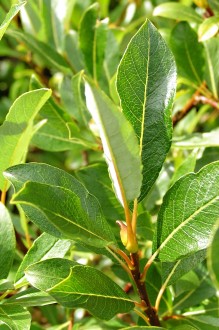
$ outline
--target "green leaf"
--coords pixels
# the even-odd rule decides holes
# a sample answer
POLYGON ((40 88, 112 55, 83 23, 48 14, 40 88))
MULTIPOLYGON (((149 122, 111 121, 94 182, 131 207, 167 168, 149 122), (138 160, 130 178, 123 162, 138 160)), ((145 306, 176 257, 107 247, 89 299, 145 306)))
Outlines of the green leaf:
POLYGON ((99 4, 95 3, 89 7, 85 12, 81 20, 79 32, 79 42, 80 48, 84 56, 85 63, 87 67, 88 71, 96 82, 100 78, 103 73, 103 63, 107 38, 107 27, 108 21, 104 20, 105 21, 98 21, 99 4))
POLYGON ((209 5, 211 9, 213 9, 214 12, 219 13, 219 5, 218 0, 208 0, 209 5))
MULTIPOLYGON (((175 297, 173 304, 173 310, 175 311, 182 310, 188 308, 194 307, 199 305, 205 300, 215 297, 216 293, 216 291, 211 282, 206 272, 201 271, 201 273, 199 270, 198 276, 199 282, 195 283, 195 285, 193 285, 193 288, 189 287, 186 291, 181 292, 180 296, 175 297)), ((180 285, 181 280, 180 279, 178 285, 180 285)))
POLYGON ((146 196, 157 178, 171 144, 172 127, 171 116, 171 109, 175 90, 176 78, 176 70, 173 57, 170 51, 161 36, 152 24, 147 20, 131 40, 118 68, 117 81, 117 87, 120 98, 123 111, 126 117, 133 126, 139 141, 143 168, 143 185, 142 183, 140 201, 146 196))
POLYGON ((198 15, 194 9, 188 6, 184 5, 180 3, 167 2, 165 3, 160 5, 155 8, 153 14, 155 16, 159 16, 178 20, 198 23, 202 23, 202 18, 198 15))
POLYGON ((203 53, 203 45, 198 42, 198 38, 196 33, 190 26, 187 22, 178 23, 171 33, 170 44, 171 42, 171 48, 175 57, 176 62, 179 76, 187 80, 194 85, 197 86, 201 85, 203 79, 204 69, 204 65, 205 63, 203 53))
POLYGON ((181 325, 170 329, 179 330, 196 330, 198 329, 188 324, 184 325, 181 325))
POLYGON ((43 20, 40 12, 38 6, 37 2, 33 0, 29 0, 26 4, 25 7, 22 8, 20 13, 20 17, 24 31, 36 36, 40 39, 42 39, 43 33, 44 31, 42 30, 43 20))
POLYGON ((0 324, 4 324, 8 326, 10 330, 28 330, 30 329, 31 321, 31 316, 29 312, 22 307, 20 306, 14 306, 8 305, 4 304, 6 305, 0 305, 0 324))
POLYGON ((214 283, 218 290, 219 290, 219 263, 218 259, 219 243, 219 222, 217 222, 216 226, 213 231, 212 240, 210 247, 209 245, 208 254, 208 259, 207 257, 208 264, 208 268, 212 279, 214 283))
POLYGON ((26 1, 24 1, 17 4, 12 5, 4 20, 0 26, 0 40, 1 40, 11 21, 17 14, 20 10, 26 3, 26 1))
POLYGON ((31 35, 27 33, 20 32, 16 30, 11 30, 7 32, 10 36, 15 38, 19 41, 24 43, 28 49, 32 51, 33 53, 38 55, 45 63, 45 65, 49 66, 50 68, 55 69, 66 74, 71 73, 70 67, 66 61, 63 56, 60 55, 57 51, 47 44, 41 41, 40 41, 31 35))
POLYGON ((196 149, 188 155, 185 160, 182 161, 180 165, 176 168, 171 179, 171 185, 176 182, 179 178, 186 174, 190 172, 194 172, 196 164, 197 155, 198 151, 198 149, 196 149))
POLYGON ((214 147, 218 147, 219 145, 219 130, 215 129, 210 132, 202 133, 195 133, 189 134, 185 136, 175 137, 173 140, 172 147, 174 148, 187 149, 201 148, 214 147))
POLYGON ((75 266, 76 262, 70 260, 58 258, 49 259, 42 261, 38 262, 28 267, 25 272, 25 275, 28 281, 36 288, 43 291, 46 291, 62 281, 68 277, 70 272, 71 268, 75 266))
POLYGON ((33 119, 50 96, 52 90, 44 89, 37 90, 25 93, 18 98, 11 107, 3 125, 0 128, 0 144, 1 152, 4 156, 0 164, 0 189, 6 189, 6 185, 5 180, 2 173, 7 167, 20 163, 23 159, 27 150, 30 140, 32 136, 33 119))
POLYGON ((23 307, 42 306, 56 303, 56 300, 49 295, 48 293, 40 291, 34 288, 29 288, 27 289, 22 291, 7 299, 7 304, 15 305, 19 305, 23 307))
POLYGON ((17 272, 16 275, 15 281, 16 281, 20 280, 23 275, 24 277, 24 270, 30 265, 39 261, 56 257, 64 257, 66 253, 69 249, 71 245, 71 242, 67 240, 60 240, 49 235, 45 233, 44 232, 41 236, 36 239, 31 247, 28 251, 21 263, 17 272))
POLYGON ((102 247, 112 242, 116 242, 110 227, 103 216, 99 203, 95 197, 89 193, 81 183, 69 174, 54 167, 44 164, 31 164, 19 165, 8 169, 5 175, 13 184, 17 193, 14 198, 18 202, 22 198, 22 207, 29 218, 44 231, 54 236, 59 237, 75 239, 92 246, 102 247), (37 190, 29 195, 29 192, 33 189, 37 190), (58 192, 59 199, 55 196, 58 192), (70 205, 66 205, 68 199, 70 205), (24 188, 21 187, 27 182, 24 188))
POLYGON ((115 220, 122 219, 124 215, 124 211, 120 204, 117 200, 113 191, 106 164, 102 163, 91 165, 79 170, 76 174, 79 179, 83 182, 85 186, 99 201, 101 205, 104 214, 107 219, 111 219, 115 220))
POLYGON ((9 213, 6 207, 0 201, 0 279, 8 278, 7 277, 13 262, 16 245, 15 235, 13 226, 11 218, 9 213))
POLYGON ((106 320, 111 318, 118 313, 127 312, 133 308, 134 304, 128 297, 121 288, 105 275, 99 271, 91 267, 86 266, 82 266, 71 261, 63 259, 50 259, 32 265, 27 269, 25 273, 28 280, 34 287, 47 292, 53 296, 59 303, 68 308, 79 307, 85 308, 95 316, 106 320))
POLYGON ((134 304, 124 292, 121 288, 105 275, 99 271, 89 266, 78 266, 73 267, 68 277, 64 280, 49 290, 48 291, 59 303, 68 308, 81 307, 86 309, 93 315, 101 319, 108 320, 110 319, 118 313, 124 313, 129 311, 134 308, 134 304))
POLYGON ((8 280, 4 279, 5 280, 0 280, 0 292, 3 292, 9 290, 13 290, 14 288, 14 286, 12 282, 8 280))
POLYGON ((173 284, 180 278, 191 270, 193 269, 199 264, 206 258, 206 250, 201 250, 188 257, 186 257, 173 263, 162 263, 162 280, 163 284, 168 278, 168 285, 172 285, 173 284))
POLYGON ((219 17, 217 16, 213 16, 213 17, 206 18, 202 24, 200 24, 198 31, 198 35, 199 41, 205 41, 211 38, 216 35, 219 29, 219 17))
POLYGON ((88 109, 92 116, 99 130, 103 146, 105 158, 108 165, 110 174, 117 197, 123 206, 129 201, 132 201, 139 196, 142 178, 141 171, 141 163, 139 153, 139 146, 133 130, 130 124, 109 98, 92 84, 86 83, 85 88, 86 100, 88 109))
POLYGON ((198 251, 206 248, 209 244, 209 236, 213 226, 219 216, 219 209, 218 205, 219 197, 219 161, 205 166, 198 174, 191 173, 178 180, 170 189, 165 196, 160 210, 158 215, 157 228, 153 243, 153 250, 156 256, 163 262, 173 262, 198 251))
MULTIPOLYGON (((37 121, 46 119, 46 122, 34 135, 31 141, 34 145, 41 149, 49 151, 61 151, 70 150, 74 148, 76 144, 84 145, 87 147, 93 148, 97 147, 97 146, 92 138, 91 134, 86 136, 80 129, 78 125, 73 121, 71 116, 66 113, 60 106, 56 104, 54 100, 51 97, 45 104, 40 111, 37 117, 37 121)), ((32 77, 31 82, 31 88, 36 89, 42 87, 35 77, 32 77)))
POLYGON ((42 5, 42 14, 44 26, 45 35, 46 39, 45 42, 47 42, 53 47, 59 51, 63 51, 64 45, 65 31, 69 24, 69 20, 70 20, 73 7, 75 0, 62 0, 61 2, 58 0, 48 0, 42 2, 41 7, 42 5))
POLYGON ((72 69, 75 73, 80 71, 84 69, 83 56, 82 52, 81 51, 78 47, 78 34, 76 31, 72 30, 71 30, 66 34, 65 41, 65 48, 66 54, 68 61, 70 64, 72 69))
POLYGON ((213 94, 216 99, 218 99, 219 81, 219 60, 217 55, 219 51, 219 39, 217 38, 213 38, 209 40, 208 40, 204 43, 205 49, 206 62, 205 79, 209 88, 213 94))

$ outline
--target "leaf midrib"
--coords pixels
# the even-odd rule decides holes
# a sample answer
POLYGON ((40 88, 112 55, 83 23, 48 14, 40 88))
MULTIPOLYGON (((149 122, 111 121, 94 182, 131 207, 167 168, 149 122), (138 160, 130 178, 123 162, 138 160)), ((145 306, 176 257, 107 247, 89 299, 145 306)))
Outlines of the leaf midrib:
POLYGON ((186 225, 197 215, 206 208, 210 205, 214 203, 218 198, 219 200, 219 195, 217 195, 217 196, 213 198, 205 204, 203 205, 199 208, 186 219, 177 226, 167 237, 159 247, 155 253, 156 253, 157 256, 159 253, 174 236, 176 234, 186 225))

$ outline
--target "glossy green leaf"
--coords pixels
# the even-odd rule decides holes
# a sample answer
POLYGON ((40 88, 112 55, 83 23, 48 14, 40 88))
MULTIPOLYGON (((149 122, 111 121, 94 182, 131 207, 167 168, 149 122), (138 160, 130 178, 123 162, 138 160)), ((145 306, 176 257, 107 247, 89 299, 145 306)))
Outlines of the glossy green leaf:
POLYGON ((91 267, 80 265, 68 260, 62 259, 51 259, 34 264, 27 269, 25 273, 28 280, 32 285, 41 290, 46 291, 54 297, 59 303, 68 308, 77 307, 81 307, 86 309, 96 316, 102 319, 109 319, 119 312, 126 312, 132 309, 134 305, 132 301, 128 297, 121 288, 105 275, 99 271, 91 267))
POLYGON ((38 55, 45 63, 45 64, 51 68, 55 69, 66 74, 71 73, 70 67, 66 61, 63 56, 60 55, 57 51, 47 44, 41 41, 40 41, 31 35, 27 33, 25 33, 15 30, 10 30, 8 33, 10 36, 15 38, 19 41, 24 43, 28 49, 32 51, 33 53, 38 55))
POLYGON ((29 312, 27 310, 20 306, 16 306, 8 305, 4 304, 6 305, 0 305, 0 324, 4 324, 8 326, 10 330, 28 330, 30 329, 31 321, 31 316, 29 312))
MULTIPOLYGON (((108 226, 104 226, 104 219, 102 214, 100 213, 92 217, 83 206, 81 200, 75 193, 68 189, 62 187, 58 187, 47 184, 43 184, 34 182, 27 182, 24 187, 13 197, 12 203, 19 204, 23 204, 36 211, 41 213, 44 218, 44 222, 38 226, 42 228, 46 226, 46 223, 50 224, 54 227, 54 231, 49 233, 58 237, 65 239, 81 240, 82 242, 99 247, 103 247, 113 242, 109 237, 108 226), (57 201, 57 196, 59 196, 57 201)), ((93 208, 93 214, 95 207, 91 204, 90 207, 93 208)), ((34 218, 34 210, 33 213, 34 218)))
POLYGON ((153 25, 147 20, 131 40, 125 53, 120 63, 117 76, 117 87, 120 98, 123 111, 126 117, 132 125, 138 138, 140 146, 140 151, 143 167, 143 182, 141 192, 140 200, 146 196, 157 178, 171 144, 172 127, 171 116, 171 109, 175 90, 176 78, 176 70, 173 57, 170 51, 161 36, 153 25))
POLYGON ((25 164, 8 169, 5 174, 8 179, 14 184, 15 191, 19 193, 13 197, 17 202, 22 198, 23 209, 30 219, 40 227, 44 231, 54 236, 59 237, 75 239, 80 240, 89 245, 93 246, 102 247, 110 243, 116 241, 108 224, 103 216, 99 203, 95 197, 89 193, 81 183, 69 174, 54 167, 44 164, 33 164, 25 164), (29 195, 27 192, 33 189, 37 190, 29 195), (25 188, 21 188, 25 182, 27 182, 25 188), (57 194, 60 194, 58 201, 56 193, 57 194), (58 210, 58 214, 53 214, 57 212, 58 210))
POLYGON ((180 3, 167 2, 157 6, 154 10, 153 15, 155 16, 159 16, 178 20, 191 22, 200 23, 202 22, 202 18, 198 15, 194 9, 188 6, 184 5, 180 3))
POLYGON ((217 55, 219 51, 219 39, 217 38, 213 38, 209 40, 208 40, 204 43, 205 49, 206 62, 205 79, 209 88, 213 94, 216 99, 218 99, 219 81, 219 59, 217 55))
POLYGON ((102 142, 106 161, 108 163, 109 171, 117 197, 123 206, 129 201, 132 201, 139 196, 140 192, 142 178, 141 171, 141 164, 138 143, 133 130, 130 124, 109 98, 92 84, 86 83, 85 88, 86 100, 88 109, 92 116, 98 128, 102 142))
POLYGON ((199 41, 205 41, 211 38, 216 35, 219 29, 219 17, 217 16, 212 16, 214 17, 210 17, 205 20, 204 21, 199 27, 198 32, 199 41))
POLYGON ((71 245, 71 242, 67 240, 60 240, 56 238, 45 233, 42 234, 42 235, 35 240, 31 247, 28 251, 21 263, 17 272, 15 280, 18 281, 23 275, 24 277, 24 270, 30 265, 39 261, 56 257, 64 257, 66 253, 69 249, 71 245))
POLYGON ((9 272, 14 258, 16 243, 14 230, 11 218, 9 213, 6 207, 0 201, 0 279, 1 279, 7 278, 9 272))
POLYGON ((36 288, 43 291, 46 291, 62 281, 68 277, 71 269, 73 267, 78 264, 75 262, 70 260, 58 258, 49 259, 42 261, 38 262, 28 267, 25 272, 25 275, 28 281, 36 288))
POLYGON ((85 12, 81 20, 79 32, 79 42, 80 48, 84 56, 84 58, 88 71, 94 79, 96 81, 103 73, 103 63, 105 54, 105 50, 107 37, 107 27, 108 21, 104 20, 105 21, 98 21, 98 15, 99 7, 97 3, 95 3, 88 8, 85 12))
POLYGON ((27 150, 30 140, 32 136, 33 120, 41 108, 51 95, 51 90, 45 89, 41 89, 29 92, 22 95, 15 101, 11 107, 3 125, 0 128, 0 146, 2 155, 4 155, 0 163, 0 189, 6 188, 5 180, 2 173, 7 167, 20 163, 23 159, 27 150))
POLYGON ((173 263, 162 263, 162 279, 163 283, 168 280, 168 285, 172 285, 173 284, 180 278, 201 263, 206 257, 206 250, 201 250, 188 257, 186 257, 173 263))
POLYGON ((56 300, 49 295, 48 293, 40 291, 34 288, 29 288, 27 289, 22 291, 14 295, 8 299, 7 300, 7 304, 13 305, 19 305, 23 307, 42 306, 56 303, 56 300))
POLYGON ((92 314, 100 319, 109 320, 118 313, 124 313, 129 311, 134 308, 134 304, 120 287, 104 274, 97 270, 91 267, 78 265, 73 267, 68 277, 64 280, 49 290, 48 291, 59 303, 68 308, 81 307, 87 309, 92 314))
POLYGON ((26 3, 26 1, 23 1, 17 4, 12 5, 4 20, 0 26, 0 40, 1 40, 11 21, 14 17, 26 3))
POLYGON ((183 136, 177 137, 173 139, 172 147, 176 148, 185 149, 203 148, 212 147, 218 147, 219 145, 219 130, 215 129, 210 132, 202 133, 194 133, 183 136))
POLYGON ((208 264, 208 268, 212 279, 214 283, 218 290, 219 290, 219 262, 218 258, 219 244, 219 222, 217 222, 216 226, 214 229, 212 237, 211 245, 209 246, 208 253, 208 260, 207 258, 208 264))
POLYGON ((187 22, 178 23, 171 33, 171 38, 170 40, 171 44, 171 48, 173 52, 176 62, 179 76, 190 82, 190 85, 194 86, 201 85, 203 79, 204 69, 204 64, 205 64, 203 52, 203 45, 198 42, 198 37, 196 33, 190 26, 187 22))
POLYGON ((198 174, 191 173, 178 180, 167 193, 164 198, 158 217, 157 228, 153 243, 153 250, 161 261, 168 262, 173 262, 184 257, 206 248, 209 244, 209 236, 213 226, 219 216, 219 167, 219 161, 205 166, 198 174))

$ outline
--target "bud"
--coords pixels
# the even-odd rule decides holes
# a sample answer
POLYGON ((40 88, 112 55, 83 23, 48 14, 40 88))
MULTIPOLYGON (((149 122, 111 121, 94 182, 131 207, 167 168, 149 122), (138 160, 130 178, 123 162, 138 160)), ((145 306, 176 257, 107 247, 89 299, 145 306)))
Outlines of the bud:
POLYGON ((118 220, 115 222, 119 225, 120 229, 120 237, 122 242, 125 247, 126 247, 127 243, 127 227, 125 223, 119 220, 118 220))

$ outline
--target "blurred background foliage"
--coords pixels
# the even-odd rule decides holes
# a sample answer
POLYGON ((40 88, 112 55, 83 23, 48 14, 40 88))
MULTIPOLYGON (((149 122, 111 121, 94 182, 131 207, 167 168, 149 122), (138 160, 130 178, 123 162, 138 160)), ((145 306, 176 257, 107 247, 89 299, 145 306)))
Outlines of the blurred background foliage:
MULTIPOLYGON (((44 86, 52 89, 53 95, 41 110, 36 119, 36 124, 40 122, 41 126, 33 137, 25 161, 43 162, 64 169, 78 177, 85 185, 91 193, 95 194, 102 203, 106 218, 113 222, 122 217, 122 211, 113 194, 105 163, 103 159, 100 141, 93 122, 85 108, 83 77, 83 72, 93 77, 107 94, 119 105, 118 95, 115 86, 116 71, 123 53, 129 41, 146 18, 150 19, 162 35, 173 52, 177 63, 178 75, 177 91, 173 111, 174 134, 172 147, 158 179, 146 200, 141 205, 138 229, 140 245, 146 255, 150 252, 154 221, 163 197, 168 188, 180 177, 189 172, 199 170, 202 166, 219 159, 219 106, 218 102, 219 84, 219 2, 215 0, 184 0, 174 1, 152 0, 28 0, 11 22, 9 27, 0 43, 0 124, 2 124, 11 105, 22 93, 44 86), (95 65, 92 56, 93 34, 95 30, 97 40, 95 65), (149 218, 147 226, 141 220, 142 216, 149 218), (92 14, 87 9, 94 4, 92 14), (106 200, 111 202, 105 208, 106 200), (183 6, 175 8, 175 3, 183 6)), ((70 317, 63 308, 48 305, 37 308, 32 307, 33 323, 31 329, 36 330, 50 324, 50 329, 66 329, 69 323, 65 324, 70 317)), ((198 290, 201 284, 209 294, 210 303, 215 306, 215 291, 209 281, 200 282, 204 269, 199 269, 181 280, 181 286, 175 285, 176 303, 182 310, 189 311, 191 300, 185 300, 180 306, 180 297, 191 289, 198 290)), ((73 253, 81 263, 95 264, 101 269, 116 277, 119 283, 126 283, 125 274, 115 266, 110 267, 107 260, 80 248, 75 244, 73 253)), ((10 277, 12 278, 29 246, 26 234, 25 223, 11 207, 18 242, 18 249, 10 277)), ((103 323, 87 317, 80 329, 118 329, 130 323, 129 316, 103 323)), ((0 23, 4 20, 6 14, 17 1, 0 0, 0 23)), ((29 234, 32 241, 40 235, 34 224, 29 223, 29 234)), ((167 292, 161 308, 173 308, 169 292, 167 292)), ((193 302, 196 309, 203 307, 203 295, 193 302)), ((151 278, 161 271, 153 269, 151 278)), ((210 329, 208 324, 199 329, 210 329)), ((119 232, 114 227, 117 237, 119 232)), ((79 319, 82 312, 78 310, 79 319)))

